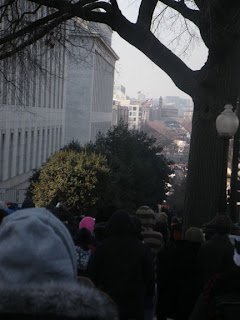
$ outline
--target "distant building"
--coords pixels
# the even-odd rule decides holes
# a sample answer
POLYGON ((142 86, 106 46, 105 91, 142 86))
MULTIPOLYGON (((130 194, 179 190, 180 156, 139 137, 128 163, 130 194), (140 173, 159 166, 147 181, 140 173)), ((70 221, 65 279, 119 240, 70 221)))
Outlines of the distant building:
POLYGON ((112 115, 112 125, 117 126, 120 122, 121 120, 124 124, 128 124, 129 115, 129 111, 128 107, 114 104, 113 106, 112 115))
POLYGON ((162 118, 167 117, 178 117, 178 109, 172 108, 168 108, 164 107, 166 108, 162 108, 161 116, 162 118))
POLYGON ((188 112, 184 112, 184 119, 192 119, 193 113, 193 111, 186 111, 188 112))
POLYGON ((162 97, 160 97, 159 100, 159 119, 158 120, 162 119, 161 118, 162 113, 163 101, 162 97))
MULTIPOLYGON (((129 118, 128 122, 129 126, 129 129, 133 129, 138 130, 140 129, 141 121, 141 114, 140 105, 137 104, 132 104, 128 107, 129 111, 129 118)), ((136 103, 136 101, 134 102, 136 103)))
POLYGON ((191 99, 188 99, 182 98, 178 96, 166 96, 164 99, 164 106, 168 108, 174 108, 178 109, 178 115, 179 117, 183 117, 185 112, 192 111, 193 109, 193 104, 191 99))
POLYGON ((150 114, 151 110, 150 108, 146 106, 143 106, 141 107, 142 111, 142 121, 145 122, 149 121, 150 119, 150 114))

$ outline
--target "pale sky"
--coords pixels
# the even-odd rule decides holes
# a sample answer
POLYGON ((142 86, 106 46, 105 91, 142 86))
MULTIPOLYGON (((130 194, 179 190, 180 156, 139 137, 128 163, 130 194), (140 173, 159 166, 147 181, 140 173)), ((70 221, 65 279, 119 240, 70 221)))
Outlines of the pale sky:
MULTIPOLYGON (((137 97, 137 92, 140 91, 145 94, 149 98, 158 98, 161 96, 173 95, 184 97, 188 97, 185 93, 178 89, 168 75, 148 59, 145 55, 122 39, 115 33, 113 35, 112 46, 119 57, 119 60, 116 64, 115 82, 123 85, 126 89, 126 93, 131 97, 137 97)), ((202 42, 198 42, 194 46, 184 57, 181 57, 188 66, 195 70, 199 69, 205 63, 207 56, 207 49, 202 42)), ((120 8, 127 18, 133 22, 135 21, 138 8, 137 1, 129 0, 120 0, 118 1, 120 8), (132 1, 135 3, 131 5, 132 1)))

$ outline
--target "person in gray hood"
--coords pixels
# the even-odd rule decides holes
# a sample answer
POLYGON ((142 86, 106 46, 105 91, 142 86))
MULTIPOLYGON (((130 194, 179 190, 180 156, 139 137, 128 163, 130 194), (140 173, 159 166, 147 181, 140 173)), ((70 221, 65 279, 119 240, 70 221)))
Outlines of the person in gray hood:
POLYGON ((21 316, 21 319, 30 319, 36 317, 40 319, 50 315, 52 319, 95 319, 118 320, 118 315, 115 305, 109 297, 93 287, 77 283, 77 271, 76 254, 74 244, 69 232, 60 220, 56 218, 53 214, 44 208, 30 208, 18 211, 4 218, 0 228, 0 314, 8 319, 14 319, 16 315, 21 316))

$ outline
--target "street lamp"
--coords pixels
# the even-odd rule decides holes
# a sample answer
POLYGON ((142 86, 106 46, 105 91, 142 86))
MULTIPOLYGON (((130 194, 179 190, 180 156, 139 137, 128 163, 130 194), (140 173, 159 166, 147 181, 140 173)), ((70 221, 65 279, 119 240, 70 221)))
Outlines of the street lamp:
POLYGON ((239 124, 239 120, 236 114, 232 111, 233 107, 231 104, 226 104, 224 107, 224 111, 217 117, 216 122, 216 128, 218 133, 220 137, 229 139, 233 136, 234 136, 238 128, 239 124))
POLYGON ((239 124, 239 120, 237 116, 232 110, 233 108, 231 104, 226 104, 224 107, 224 111, 217 117, 216 122, 216 128, 219 135, 223 140, 223 153, 224 151, 223 157, 221 173, 220 186, 220 192, 218 210, 219 213, 226 213, 226 191, 227 171, 228 155, 229 139, 233 136, 234 136, 238 128, 239 124))

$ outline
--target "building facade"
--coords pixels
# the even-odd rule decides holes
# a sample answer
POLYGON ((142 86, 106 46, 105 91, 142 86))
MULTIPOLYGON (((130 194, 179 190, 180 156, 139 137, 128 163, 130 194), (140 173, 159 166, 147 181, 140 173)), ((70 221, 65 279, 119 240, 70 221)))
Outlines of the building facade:
POLYGON ((71 56, 68 57, 68 61, 66 85, 66 105, 65 128, 65 135, 64 139, 65 145, 74 139, 79 141, 83 145, 90 141, 95 141, 96 135, 100 132, 104 134, 110 129, 112 122, 113 91, 115 63, 118 58, 114 51, 112 50, 111 45, 112 30, 108 27, 95 24, 85 24, 85 28, 81 33, 73 31, 70 32, 70 41, 75 44, 71 49, 71 56))
POLYGON ((0 108, 1 112, 0 125, 0 193, 4 193, 6 189, 17 188, 26 188, 28 179, 33 169, 40 168, 52 154, 59 150, 63 145, 74 139, 84 143, 94 139, 98 131, 105 132, 110 128, 112 119, 113 80, 114 66, 117 57, 111 48, 111 29, 106 29, 105 38, 98 33, 91 36, 85 34, 81 35, 71 34, 68 40, 68 49, 57 42, 52 42, 45 38, 31 46, 29 50, 33 53, 31 62, 27 52, 15 57, 0 62, 2 72, 0 76, 0 108), (83 64, 80 63, 76 53, 82 57, 83 64), (66 52, 71 52, 70 56, 66 52))
POLYGON ((15 57, 5 60, 1 62, 3 72, 0 77, 0 108, 1 112, 0 123, 0 188, 10 188, 26 181, 32 169, 41 167, 48 157, 62 146, 64 130, 64 75, 65 55, 64 48, 56 44, 53 48, 47 45, 42 41, 33 45, 31 50, 35 52, 35 59, 38 59, 39 67, 28 61, 27 56, 15 57))

